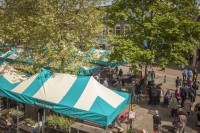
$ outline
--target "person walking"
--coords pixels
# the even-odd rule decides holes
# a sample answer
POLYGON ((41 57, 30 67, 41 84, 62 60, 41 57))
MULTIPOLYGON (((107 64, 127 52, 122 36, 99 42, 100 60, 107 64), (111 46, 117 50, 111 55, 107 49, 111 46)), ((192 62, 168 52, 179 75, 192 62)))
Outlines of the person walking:
POLYGON ((181 106, 182 108, 185 100, 186 100, 187 94, 187 88, 184 86, 183 85, 180 89, 181 93, 181 106))
POLYGON ((197 116, 197 122, 198 120, 197 125, 198 126, 199 126, 200 128, 200 102, 196 104, 194 110, 196 112, 197 116))
POLYGON ((155 110, 155 114, 153 116, 153 128, 154 132, 158 132, 157 133, 161 132, 161 116, 160 118, 158 110, 155 110))
POLYGON ((171 96, 171 95, 169 88, 165 94, 164 99, 164 103, 167 107, 169 104, 169 103, 171 96))
MULTIPOLYGON (((197 91, 199 86, 198 85, 196 81, 195 80, 192 86, 192 87, 194 90, 195 98, 196 96, 196 91, 197 91)), ((194 100, 195 102, 195 99, 194 100)))
POLYGON ((191 81, 189 77, 187 77, 187 86, 190 87, 191 87, 191 81))
POLYGON ((186 78, 188 74, 188 72, 186 68, 185 67, 182 73, 183 75, 183 80, 186 80, 186 78))
POLYGON ((104 82, 104 86, 107 87, 108 87, 108 78, 105 78, 104 82))
POLYGON ((157 100, 157 105, 161 104, 160 103, 160 100, 161 96, 165 95, 163 93, 163 91, 160 86, 157 86, 157 91, 158 91, 157 95, 157 99, 156 102, 157 100))
POLYGON ((177 118, 176 124, 175 125, 176 129, 176 133, 183 133, 184 127, 187 120, 187 117, 185 115, 181 114, 179 114, 177 118))
POLYGON ((184 102, 184 106, 183 109, 187 111, 188 115, 188 117, 191 111, 191 107, 193 106, 191 100, 190 102, 190 98, 188 96, 187 98, 184 102))
POLYGON ((119 76, 121 77, 123 74, 123 72, 121 68, 119 71, 119 76))
POLYGON ((180 81, 179 77, 177 77, 176 82, 176 87, 177 89, 180 85, 180 81))
POLYGON ((5 125, 5 133, 12 133, 13 128, 14 124, 14 122, 12 118, 8 115, 6 116, 5 125))
POLYGON ((196 69, 195 69, 193 73, 193 81, 197 81, 198 75, 198 73, 196 69))
POLYGON ((112 124, 112 128, 116 127, 115 126, 115 121, 117 123, 118 127, 118 128, 120 131, 121 133, 123 130, 123 128, 121 122, 120 124, 119 116, 118 116, 113 120, 112 124))
POLYGON ((152 104, 150 104, 156 106, 158 102, 157 103, 158 90, 155 84, 154 85, 151 91, 152 93, 152 104))
POLYGON ((191 69, 189 69, 188 72, 188 77, 190 80, 191 82, 192 80, 193 73, 191 69))
POLYGON ((179 88, 176 88, 175 94, 175 98, 177 99, 178 102, 181 98, 181 92, 179 88))
POLYGON ((148 92, 149 98, 148 105, 151 105, 152 103, 152 90, 153 86, 151 84, 148 88, 148 92))
POLYGON ((174 94, 172 94, 172 97, 170 101, 171 115, 173 118, 174 116, 177 117, 178 103, 178 102, 174 94))
POLYGON ((188 96, 191 100, 192 103, 195 102, 196 94, 196 92, 191 86, 188 90, 188 96))

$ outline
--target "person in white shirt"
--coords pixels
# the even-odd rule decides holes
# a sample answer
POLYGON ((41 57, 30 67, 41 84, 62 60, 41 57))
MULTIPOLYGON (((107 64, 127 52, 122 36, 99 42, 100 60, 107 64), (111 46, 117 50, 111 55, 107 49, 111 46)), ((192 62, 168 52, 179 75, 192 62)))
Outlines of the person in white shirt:
POLYGON ((108 82, 106 77, 104 81, 104 86, 107 87, 108 87, 108 82))

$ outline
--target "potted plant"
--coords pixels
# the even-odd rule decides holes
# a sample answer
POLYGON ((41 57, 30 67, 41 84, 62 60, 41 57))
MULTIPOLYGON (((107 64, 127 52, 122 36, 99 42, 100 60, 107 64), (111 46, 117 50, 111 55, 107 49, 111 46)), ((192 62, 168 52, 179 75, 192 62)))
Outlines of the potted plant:
MULTIPOLYGON (((10 109, 9 114, 10 115, 16 117, 17 117, 17 110, 15 109, 10 109)), ((24 115, 24 112, 20 111, 18 111, 18 113, 19 117, 24 115)))
POLYGON ((27 126, 35 126, 36 122, 33 120, 29 118, 28 118, 26 119, 25 119, 27 126))
POLYGON ((58 121, 57 123, 58 119, 59 118, 55 115, 49 115, 48 117, 47 115, 46 122, 47 120, 47 125, 52 127, 57 128, 58 121))

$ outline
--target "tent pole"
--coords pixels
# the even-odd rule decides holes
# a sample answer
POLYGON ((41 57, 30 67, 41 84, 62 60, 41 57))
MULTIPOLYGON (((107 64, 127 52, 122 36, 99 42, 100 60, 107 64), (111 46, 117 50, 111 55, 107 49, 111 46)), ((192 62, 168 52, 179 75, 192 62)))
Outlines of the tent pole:
POLYGON ((19 133, 19 110, 18 101, 17 104, 17 133, 19 133))
POLYGON ((7 110, 9 105, 8 99, 7 97, 7 110))
MULTIPOLYGON (((69 133, 71 133, 71 125, 69 123, 69 133)), ((79 130, 78 131, 79 133, 79 130)))
POLYGON ((42 133, 44 133, 44 125, 43 120, 44 122, 44 116, 42 116, 42 133))
POLYGON ((45 111, 46 112, 44 108, 43 112, 44 116, 44 120, 43 120, 45 124, 46 120, 45 121, 46 117, 45 111))
POLYGON ((106 133, 108 133, 108 127, 106 127, 106 133))
POLYGON ((40 113, 38 111, 38 132, 40 133, 40 119, 39 121, 40 117, 40 113))

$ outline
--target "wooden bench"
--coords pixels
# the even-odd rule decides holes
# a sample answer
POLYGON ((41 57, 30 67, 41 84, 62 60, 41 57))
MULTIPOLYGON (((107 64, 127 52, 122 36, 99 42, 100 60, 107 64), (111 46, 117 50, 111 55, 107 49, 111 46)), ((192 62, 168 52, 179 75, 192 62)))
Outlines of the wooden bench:
POLYGON ((98 127, 90 126, 92 125, 87 125, 83 123, 75 122, 72 126, 71 124, 71 128, 77 129, 78 131, 78 133, 79 133, 79 130, 84 131, 90 133, 103 133, 106 131, 103 129, 98 127))

